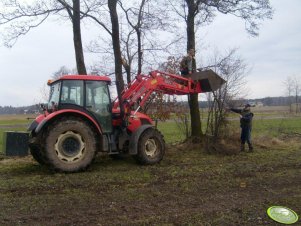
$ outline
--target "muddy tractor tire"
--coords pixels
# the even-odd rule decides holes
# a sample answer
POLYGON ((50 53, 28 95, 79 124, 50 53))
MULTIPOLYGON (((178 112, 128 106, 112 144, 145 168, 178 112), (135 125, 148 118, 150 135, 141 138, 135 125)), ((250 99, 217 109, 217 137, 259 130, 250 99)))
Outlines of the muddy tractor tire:
POLYGON ((165 142, 162 135, 158 130, 151 128, 149 128, 144 131, 141 135, 138 141, 138 153, 134 157, 138 163, 142 164, 143 165, 150 165, 158 163, 162 160, 165 153, 165 142))
POLYGON ((76 172, 84 170, 91 164, 95 157, 96 153, 96 142, 95 135, 92 128, 86 123, 80 119, 76 118, 67 118, 59 121, 48 127, 47 133, 45 137, 45 154, 45 158, 50 168, 56 171, 65 172, 76 172))
POLYGON ((42 132, 41 134, 32 136, 29 140, 29 150, 33 158, 41 165, 45 165, 47 164, 43 153, 44 150, 42 146, 41 140, 43 140, 42 136, 42 132))
POLYGON ((33 157, 40 165, 45 165, 45 163, 46 165, 45 160, 41 152, 41 149, 39 147, 35 146, 29 148, 30 152, 33 157))

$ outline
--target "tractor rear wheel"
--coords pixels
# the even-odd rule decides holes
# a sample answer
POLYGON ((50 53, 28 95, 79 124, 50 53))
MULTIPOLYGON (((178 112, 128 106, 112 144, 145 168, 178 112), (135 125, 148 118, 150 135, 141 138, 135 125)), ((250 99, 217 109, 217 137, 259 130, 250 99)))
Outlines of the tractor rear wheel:
POLYGON ((42 148, 39 142, 40 140, 40 138, 36 137, 32 137, 29 141, 29 149, 32 156, 40 165, 44 165, 46 164, 45 161, 44 157, 42 151, 41 153, 42 148))
POLYGON ((138 163, 145 165, 151 165, 159 162, 162 160, 165 153, 165 143, 162 135, 158 130, 151 128, 149 128, 142 133, 138 141, 138 151, 137 155, 134 156, 138 163))
POLYGON ((76 118, 67 118, 59 121, 49 127, 46 135, 45 144, 45 157, 47 164, 53 169, 58 171, 67 172, 75 172, 83 170, 87 168, 92 162, 96 154, 96 142, 95 135, 92 128, 88 124, 81 120, 76 118))
POLYGON ((30 147, 30 152, 34 159, 41 165, 45 165, 45 162, 39 148, 37 147, 30 147))

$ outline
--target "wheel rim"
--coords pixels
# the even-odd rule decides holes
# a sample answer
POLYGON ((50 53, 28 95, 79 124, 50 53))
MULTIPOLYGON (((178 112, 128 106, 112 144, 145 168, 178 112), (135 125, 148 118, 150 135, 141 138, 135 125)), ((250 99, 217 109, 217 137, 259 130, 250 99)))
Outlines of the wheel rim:
POLYGON ((81 135, 72 131, 67 131, 67 132, 60 135, 57 140, 55 144, 55 150, 57 155, 60 160, 67 162, 73 162, 78 160, 83 156, 85 148, 85 143, 81 135))
POLYGON ((155 139, 148 139, 145 144, 145 152, 147 156, 151 157, 155 157, 158 150, 158 147, 156 142, 155 139))

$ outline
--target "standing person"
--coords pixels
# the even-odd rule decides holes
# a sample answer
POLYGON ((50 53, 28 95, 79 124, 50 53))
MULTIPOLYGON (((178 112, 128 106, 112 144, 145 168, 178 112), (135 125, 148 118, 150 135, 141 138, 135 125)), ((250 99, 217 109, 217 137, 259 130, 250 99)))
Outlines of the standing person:
POLYGON ((247 103, 243 109, 240 109, 230 108, 230 110, 236 113, 240 114, 240 118, 241 136, 241 149, 239 150, 244 151, 245 149, 245 143, 247 142, 249 149, 249 151, 253 151, 253 146, 251 142, 251 135, 252 125, 252 121, 254 114, 251 112, 249 103, 248 105, 247 103))
POLYGON ((181 74, 184 77, 188 77, 188 75, 192 74, 194 71, 196 67, 195 55, 195 51, 194 49, 190 49, 187 54, 187 55, 183 57, 180 64, 181 74))

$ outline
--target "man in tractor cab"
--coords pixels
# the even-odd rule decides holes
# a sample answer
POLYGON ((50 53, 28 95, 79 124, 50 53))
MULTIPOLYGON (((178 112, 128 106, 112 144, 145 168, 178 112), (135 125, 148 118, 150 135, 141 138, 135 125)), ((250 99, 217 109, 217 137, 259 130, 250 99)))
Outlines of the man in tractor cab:
POLYGON ((186 56, 183 57, 180 63, 181 76, 182 75, 184 77, 188 77, 188 75, 192 74, 194 71, 196 67, 195 54, 195 50, 190 48, 186 56))
POLYGON ((243 109, 240 109, 230 108, 230 110, 236 113, 240 114, 240 118, 241 136, 241 147, 240 151, 245 151, 245 143, 247 142, 249 149, 250 152, 254 151, 253 150, 253 146, 251 142, 251 135, 252 125, 252 121, 254 114, 251 112, 250 107, 251 107, 250 104, 246 104, 243 109))

